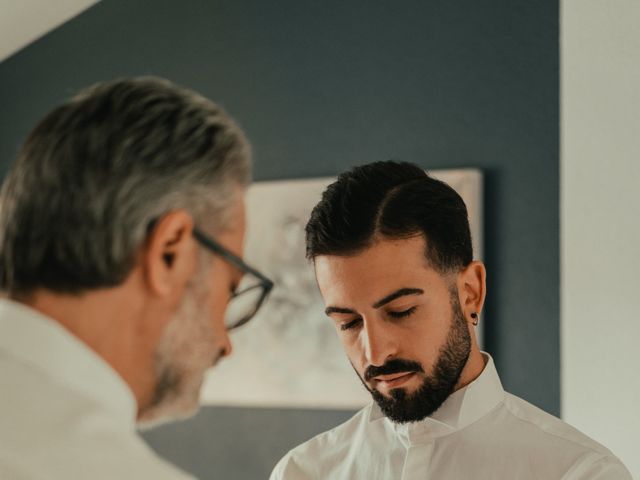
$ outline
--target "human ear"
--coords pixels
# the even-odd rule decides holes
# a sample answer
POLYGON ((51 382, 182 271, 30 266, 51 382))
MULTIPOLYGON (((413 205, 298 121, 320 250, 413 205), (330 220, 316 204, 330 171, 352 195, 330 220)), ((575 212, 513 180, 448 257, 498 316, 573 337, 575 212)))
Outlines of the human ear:
POLYGON ((193 218, 186 210, 175 210, 166 214, 157 221, 147 239, 142 256, 146 284, 153 295, 164 296, 180 293, 195 271, 197 262, 196 245, 192 235, 194 225, 193 218))
POLYGON ((457 282, 460 303, 463 309, 464 314, 466 319, 471 319, 472 323, 477 324, 477 317, 482 310, 486 295, 486 269, 483 263, 478 261, 473 261, 463 270, 459 273, 457 282))

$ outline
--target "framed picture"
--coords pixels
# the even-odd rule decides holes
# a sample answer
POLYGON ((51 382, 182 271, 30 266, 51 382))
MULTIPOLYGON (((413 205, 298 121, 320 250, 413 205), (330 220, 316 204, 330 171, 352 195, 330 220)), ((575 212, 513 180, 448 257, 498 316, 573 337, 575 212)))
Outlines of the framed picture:
MULTIPOLYGON (((356 377, 339 341, 332 321, 325 316, 323 301, 318 290, 312 266, 305 258, 305 240, 304 229, 312 209, 318 202, 324 189, 336 178, 311 179, 259 182, 252 185, 247 193, 247 236, 245 254, 246 260, 275 281, 275 286, 266 304, 249 324, 232 333, 233 355, 210 370, 202 390, 203 404, 244 406, 345 409, 361 408, 370 400, 370 396, 356 377)), ((476 259, 482 259, 482 173, 476 169, 430 170, 431 175, 448 183, 462 196, 468 209, 476 259)))

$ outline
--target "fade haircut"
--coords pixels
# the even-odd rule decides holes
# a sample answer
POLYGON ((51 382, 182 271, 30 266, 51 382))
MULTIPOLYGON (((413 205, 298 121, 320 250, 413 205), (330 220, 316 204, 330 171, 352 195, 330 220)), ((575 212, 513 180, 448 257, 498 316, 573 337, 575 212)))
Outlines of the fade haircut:
POLYGON ((33 130, 22 147, 0 191, 0 288, 12 295, 24 295, 40 288, 62 293, 74 293, 121 284, 134 266, 136 253, 153 227, 153 222, 171 210, 187 209, 197 222, 216 232, 227 229, 231 206, 235 204, 238 191, 249 183, 251 174, 250 148, 244 134, 220 107, 196 93, 159 78, 140 77, 131 79, 119 79, 94 85, 52 111, 33 130))
POLYGON ((457 192, 444 182, 434 179, 418 166, 406 162, 384 161, 360 166, 340 175, 324 192, 321 200, 314 208, 306 228, 306 253, 309 260, 322 255, 348 256, 357 254, 382 239, 400 239, 423 235, 427 245, 425 256, 431 267, 442 273, 460 270, 472 262, 473 256, 471 237, 466 206, 457 192))

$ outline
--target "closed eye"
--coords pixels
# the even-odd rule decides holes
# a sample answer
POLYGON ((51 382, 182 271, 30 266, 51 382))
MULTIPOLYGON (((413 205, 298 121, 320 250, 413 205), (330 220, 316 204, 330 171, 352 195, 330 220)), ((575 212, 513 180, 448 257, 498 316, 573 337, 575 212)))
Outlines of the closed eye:
POLYGON ((415 311, 417 307, 415 306, 414 306, 410 308, 402 311, 390 311, 386 313, 391 317, 395 319, 399 319, 408 317, 412 315, 415 311))
POLYGON ((352 320, 351 321, 340 324, 340 330, 343 331, 349 330, 355 328, 360 322, 361 324, 361 320, 362 319, 359 318, 352 320))

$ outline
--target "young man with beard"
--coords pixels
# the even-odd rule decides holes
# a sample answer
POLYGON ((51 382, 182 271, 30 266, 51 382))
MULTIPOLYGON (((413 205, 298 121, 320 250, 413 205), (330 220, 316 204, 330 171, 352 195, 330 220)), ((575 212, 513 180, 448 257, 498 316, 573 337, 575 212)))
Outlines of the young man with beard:
POLYGON ((272 480, 297 480, 320 479, 342 480, 483 479, 631 479, 627 469, 605 448, 553 416, 504 391, 491 357, 478 348, 475 330, 484 303, 486 291, 484 264, 474 261, 466 207, 459 195, 449 186, 428 176, 422 169, 408 163, 382 162, 363 166, 341 175, 325 192, 307 224, 307 255, 314 263, 318 284, 326 305, 326 314, 332 319, 351 364, 374 401, 341 426, 320 435, 289 452, 274 469, 272 480))
POLYGON ((0 280, 5 297, 0 304, 0 479, 185 479, 190 477, 158 458, 135 433, 136 425, 147 425, 194 413, 205 371, 232 351, 228 330, 249 320, 263 301, 272 284, 241 260, 245 227, 243 195, 252 173, 249 146, 241 130, 217 105, 195 93, 157 78, 120 79, 92 86, 47 115, 28 137, 0 192, 0 280), (242 277, 256 287, 242 294, 236 290, 242 277))

